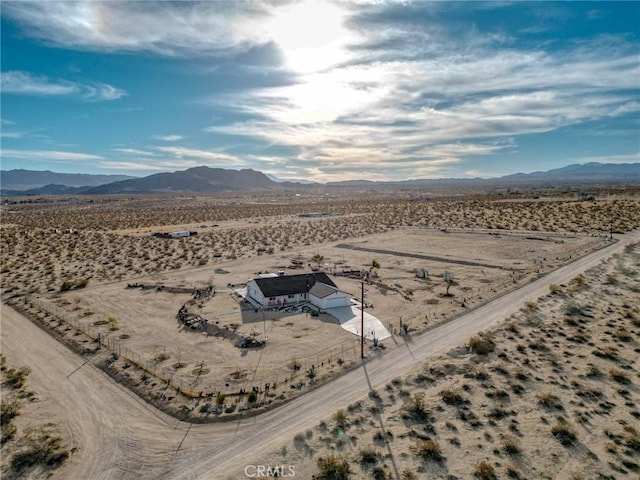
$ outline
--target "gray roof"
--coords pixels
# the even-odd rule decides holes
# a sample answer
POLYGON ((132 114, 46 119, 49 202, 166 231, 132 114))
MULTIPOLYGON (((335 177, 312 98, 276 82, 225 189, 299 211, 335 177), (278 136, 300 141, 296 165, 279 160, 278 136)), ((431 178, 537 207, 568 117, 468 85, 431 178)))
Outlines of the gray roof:
POLYGON ((316 282, 309 292, 311 294, 319 298, 323 298, 327 297, 332 294, 341 291, 335 287, 320 282, 316 282))
POLYGON ((276 297, 285 295, 307 293, 318 283, 324 284, 326 286, 337 288, 333 281, 323 272, 294 275, 288 275, 269 278, 257 278, 253 279, 262 292, 265 297, 276 297))

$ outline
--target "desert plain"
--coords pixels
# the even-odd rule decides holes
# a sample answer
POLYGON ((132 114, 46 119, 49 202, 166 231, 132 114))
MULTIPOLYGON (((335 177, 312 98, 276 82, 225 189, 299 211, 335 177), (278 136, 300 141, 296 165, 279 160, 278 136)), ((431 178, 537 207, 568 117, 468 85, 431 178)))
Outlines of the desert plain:
POLYGON ((134 451, 148 469, 142 478, 250 478, 246 465, 292 466, 299 478, 323 477, 328 468, 352 472, 343 478, 623 478, 637 476, 638 407, 638 250, 633 235, 640 222, 640 204, 633 190, 600 192, 596 201, 582 202, 575 193, 540 197, 473 194, 431 197, 419 192, 382 195, 331 193, 143 197, 45 198, 3 204, 1 234, 3 317, 2 342, 3 362, 3 477, 130 478, 136 473, 134 451), (368 272, 366 306, 393 335, 379 344, 367 340, 365 363, 360 357, 358 337, 342 329, 328 311, 314 317, 305 312, 255 311, 237 295, 237 287, 263 272, 308 273, 325 270, 340 288, 358 298, 362 282, 339 274, 345 270, 368 272), (499 310, 483 322, 500 325, 482 335, 475 324, 459 330, 457 344, 449 339, 415 357, 379 387, 348 387, 359 399, 342 403, 341 380, 366 375, 367 365, 381 365, 444 328, 502 300, 511 294, 508 319, 499 310), (109 431, 94 437, 82 429, 64 402, 65 395, 90 402, 107 383, 114 409, 90 409, 78 416, 85 422, 96 415, 109 431), (595 267, 546 286, 545 293, 530 301, 517 294, 586 257, 617 248, 595 267), (209 321, 205 329, 190 329, 177 316, 181 306, 209 321), (143 415, 126 414, 133 433, 122 436, 115 418, 127 404, 143 415), (250 423, 278 426, 269 445, 254 446, 261 435, 250 423), (153 238, 151 231, 194 230, 198 235, 177 239, 153 238), (239 337, 267 339, 263 348, 241 349, 234 345, 239 337), (243 451, 214 466, 210 460, 238 442, 243 451), (58 452, 30 464, 20 455, 30 449, 58 452), (13 330, 29 318, 40 331, 17 336, 13 330), (97 449, 107 450, 111 459, 89 460, 97 449), (334 388, 336 402, 314 403, 334 388), (81 374, 89 392, 70 384, 81 374), (209 288, 214 294, 196 298, 192 292, 209 288), (129 438, 131 443, 110 444, 114 438, 129 438), (415 276, 420 268, 428 272, 426 279, 415 276), (452 273, 451 286, 444 279, 444 272, 452 273), (256 399, 245 394, 256 387, 256 399))

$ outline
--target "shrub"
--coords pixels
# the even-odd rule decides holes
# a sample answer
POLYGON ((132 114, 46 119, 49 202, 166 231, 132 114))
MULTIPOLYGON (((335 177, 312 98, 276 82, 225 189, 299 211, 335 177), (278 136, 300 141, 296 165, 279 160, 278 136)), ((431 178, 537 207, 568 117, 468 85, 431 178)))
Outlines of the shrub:
POLYGON ((0 428, 1 431, 0 436, 0 443, 4 444, 7 441, 13 438, 17 432, 17 428, 14 423, 10 422, 5 423, 3 422, 0 428))
POLYGON ((317 460, 317 464, 320 472, 313 476, 313 480, 348 480, 351 474, 351 470, 348 462, 344 457, 331 455, 327 457, 322 457, 317 460))
POLYGON ((414 451, 416 455, 424 460, 427 460, 439 462, 443 460, 442 451, 440 445, 435 441, 430 439, 428 440, 419 440, 418 438, 414 447, 414 451))
POLYGON ((497 479, 493 466, 488 463, 484 461, 482 461, 475 465, 473 472, 473 475, 478 478, 485 480, 493 480, 497 479))
POLYGON ((560 400, 557 396, 550 393, 546 393, 538 396, 538 403, 546 408, 562 410, 563 408, 562 404, 560 400))
POLYGON ((336 423, 337 427, 344 430, 346 426, 347 414, 344 409, 340 409, 333 414, 333 418, 336 423))
POLYGON ((561 287, 556 284, 551 284, 549 287, 551 295, 552 294, 558 294, 562 293, 562 291, 561 287))
POLYGON ((448 405, 460 406, 466 403, 467 401, 460 392, 456 391, 447 390, 443 390, 441 393, 442 400, 448 405))
POLYGON ((418 477, 416 473, 412 470, 408 469, 404 469, 402 472, 401 477, 402 480, 418 480, 418 477))
POLYGON ((19 474, 27 468, 36 465, 40 465, 54 467, 58 467, 67 460, 70 454, 66 447, 62 442, 61 438, 54 436, 45 428, 40 430, 27 430, 23 441, 26 448, 17 453, 11 458, 10 467, 15 474, 19 474))
POLYGON ((424 399, 425 396, 423 392, 415 392, 413 396, 409 398, 405 404, 404 408, 407 413, 409 417, 418 420, 422 420, 428 417, 428 413, 424 399))
POLYGON ((15 400, 2 399, 0 402, 0 424, 4 426, 6 424, 10 423, 14 418, 18 416, 21 408, 20 403, 15 400))
POLYGON ((249 392, 247 399, 249 403, 254 403, 257 401, 258 393, 252 390, 253 391, 249 392))
POLYGON ((609 370, 609 376, 615 381, 622 384, 629 384, 632 382, 631 381, 627 373, 621 370, 614 368, 613 368, 609 370))
POLYGON ((482 355, 485 355, 494 351, 496 346, 494 341, 486 334, 481 334, 471 338, 468 343, 468 347, 471 352, 482 355))
POLYGON ((517 441, 514 437, 510 436, 506 436, 502 442, 502 448, 504 452, 510 455, 517 455, 521 453, 520 447, 517 441))
POLYGON ((558 419, 557 423, 553 426, 551 431, 553 436, 564 446, 568 447, 574 445, 577 439, 576 435, 568 423, 563 419, 558 419))
POLYGON ((5 374, 5 380, 2 384, 6 386, 13 389, 19 389, 23 387, 26 381, 27 377, 31 371, 29 367, 23 367, 18 369, 8 369, 5 374))
POLYGON ((359 452, 359 463, 362 465, 370 465, 368 466, 375 465, 378 461, 378 453, 374 450, 370 449, 366 449, 359 452))
MULTIPOLYGON (((223 405, 226 398, 226 395, 223 393, 219 393, 216 397, 216 404, 220 406, 223 405)), ((254 393, 256 392, 251 391, 254 393)))

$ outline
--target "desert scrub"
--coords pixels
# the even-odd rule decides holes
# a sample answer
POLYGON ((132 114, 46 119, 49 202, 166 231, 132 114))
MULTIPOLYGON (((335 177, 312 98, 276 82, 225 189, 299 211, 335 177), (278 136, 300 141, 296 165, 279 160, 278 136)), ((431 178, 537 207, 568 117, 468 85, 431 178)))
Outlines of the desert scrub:
POLYGON ((482 461, 474 466, 473 473, 474 477, 484 480, 493 480, 498 479, 496 475, 495 470, 492 465, 491 465, 485 461, 482 461))
POLYGON ((54 424, 48 424, 39 429, 26 429, 24 436, 20 441, 20 448, 18 452, 13 455, 10 461, 10 468, 14 474, 20 474, 29 468, 38 465, 46 466, 56 468, 62 465, 69 458, 70 453, 62 439, 53 433, 54 424))
POLYGON ((322 457, 317 460, 317 464, 319 472, 313 476, 313 480, 349 480, 351 472, 350 466, 346 458, 332 455, 327 457, 322 457))
POLYGON ((345 410, 341 409, 340 409, 333 414, 333 419, 336 423, 337 428, 344 430, 346 429, 347 418, 347 414, 345 410))
POLYGON ((632 382, 631 381, 628 374, 620 369, 613 368, 609 370, 609 376, 615 381, 621 384, 629 384, 632 382))
POLYGON ((428 418, 429 414, 426 408, 425 400, 425 396, 424 392, 415 392, 410 398, 406 400, 403 408, 406 416, 409 418, 420 421, 428 418))
POLYGON ((444 459, 440 445, 435 441, 431 439, 427 440, 423 440, 417 439, 412 451, 416 454, 415 455, 423 459, 423 460, 439 462, 443 461, 444 459))
POLYGON ((441 393, 441 397, 444 403, 448 405, 459 406, 468 402, 464 397, 459 391, 447 390, 443 390, 441 393))
POLYGON ((26 367, 21 368, 17 369, 10 368, 5 371, 5 379, 3 385, 8 387, 12 389, 18 390, 23 387, 30 372, 30 368, 26 367))
POLYGON ((521 449, 515 437, 509 435, 502 438, 502 448, 503 452, 509 455, 515 456, 521 454, 521 449))
POLYGON ((554 426, 552 427, 551 432, 554 438, 556 438, 563 446, 567 447, 572 446, 576 443, 577 439, 576 434, 564 418, 559 418, 554 426))
POLYGON ((470 338, 467 345, 468 349, 472 352, 481 355, 486 355, 494 351, 496 346, 494 341, 492 339, 488 334, 481 334, 470 338))
POLYGON ((563 410, 562 404, 560 400, 556 395, 550 393, 546 393, 538 396, 538 403, 542 406, 546 408, 551 409, 563 410))

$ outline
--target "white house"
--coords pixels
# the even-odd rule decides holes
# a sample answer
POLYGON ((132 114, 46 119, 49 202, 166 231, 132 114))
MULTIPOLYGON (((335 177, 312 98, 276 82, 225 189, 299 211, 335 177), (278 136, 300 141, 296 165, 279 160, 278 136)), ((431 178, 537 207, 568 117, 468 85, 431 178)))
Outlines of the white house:
POLYGON ((247 285, 247 296, 263 307, 274 307, 299 304, 304 302, 308 302, 321 309, 325 309, 340 306, 346 306, 350 304, 351 296, 347 293, 339 290, 330 278, 323 272, 316 272, 304 274, 254 278, 247 285))

